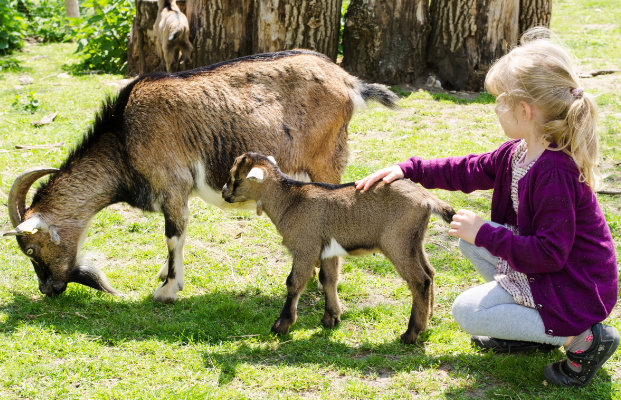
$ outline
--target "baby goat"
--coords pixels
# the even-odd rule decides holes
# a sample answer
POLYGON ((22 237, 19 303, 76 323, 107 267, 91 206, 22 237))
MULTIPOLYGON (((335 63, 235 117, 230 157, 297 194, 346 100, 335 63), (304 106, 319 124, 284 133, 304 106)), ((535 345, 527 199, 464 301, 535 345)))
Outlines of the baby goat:
POLYGON ((321 266, 319 278, 325 292, 325 311, 322 322, 325 327, 332 327, 339 323, 341 312, 337 291, 339 268, 339 256, 359 255, 380 250, 393 264, 410 289, 413 301, 408 328, 401 338, 404 343, 414 343, 420 332, 425 329, 432 312, 434 268, 428 263, 424 250, 424 236, 431 212, 438 214, 447 222, 451 221, 454 211, 449 205, 436 198, 420 186, 404 179, 390 184, 379 183, 366 192, 357 191, 353 183, 338 185, 319 183, 303 183, 292 179, 282 173, 272 159, 256 153, 249 152, 235 159, 229 180, 222 190, 222 196, 228 202, 256 201, 258 215, 264 210, 276 226, 293 258, 292 270, 287 280, 287 298, 280 315, 272 327, 272 332, 285 335, 295 321, 299 296, 314 273, 314 267, 318 260, 321 266))
POLYGON ((173 72, 182 70, 182 65, 187 70, 191 61, 190 55, 192 51, 193 47, 189 39, 189 24, 187 18, 180 10, 175 0, 158 0, 158 14, 153 28, 156 36, 158 53, 165 64, 166 72, 173 72))

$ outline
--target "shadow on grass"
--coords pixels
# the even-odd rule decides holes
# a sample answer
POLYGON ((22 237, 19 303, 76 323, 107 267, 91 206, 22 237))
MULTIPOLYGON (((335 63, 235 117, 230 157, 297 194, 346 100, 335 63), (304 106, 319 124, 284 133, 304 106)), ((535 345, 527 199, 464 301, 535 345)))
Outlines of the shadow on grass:
POLYGON ((154 302, 151 298, 135 301, 114 297, 82 287, 75 287, 56 298, 34 298, 14 293, 13 300, 1 307, 7 318, 0 326, 1 332, 10 333, 26 324, 61 334, 84 334, 106 346, 110 346, 129 341, 156 340, 179 344, 205 343, 215 346, 203 353, 204 367, 219 369, 219 385, 225 386, 237 378, 239 367, 250 364, 256 366, 316 366, 318 371, 333 370, 352 370, 368 381, 405 372, 430 370, 448 374, 451 380, 468 380, 467 386, 447 384, 444 393, 448 399, 488 398, 492 396, 507 396, 513 399, 519 391, 542 399, 580 398, 585 399, 612 399, 613 381, 606 371, 601 371, 588 388, 570 389, 543 386, 542 370, 547 363, 564 357, 559 350, 549 354, 513 355, 474 354, 464 350, 441 355, 426 354, 424 343, 434 334, 432 326, 422 334, 417 345, 405 345, 399 342, 398 335, 390 342, 349 344, 335 338, 339 330, 347 327, 351 323, 346 312, 340 326, 332 330, 319 328, 323 307, 323 301, 300 306, 297 322, 291 330, 312 331, 309 337, 294 340, 289 334, 278 338, 270 333, 270 328, 285 300, 279 296, 265 296, 257 292, 237 293, 218 292, 181 299, 174 304, 166 305, 154 302), (228 346, 217 346, 226 342, 237 343, 233 350, 228 346))

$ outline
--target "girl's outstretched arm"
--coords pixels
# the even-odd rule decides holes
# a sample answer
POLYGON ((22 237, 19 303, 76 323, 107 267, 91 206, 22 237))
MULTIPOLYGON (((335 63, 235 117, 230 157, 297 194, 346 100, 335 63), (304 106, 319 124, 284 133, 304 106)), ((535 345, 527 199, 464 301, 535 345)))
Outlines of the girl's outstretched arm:
POLYGON ((395 180, 400 179, 404 177, 403 171, 401 169, 397 164, 393 166, 384 168, 377 171, 356 182, 356 189, 364 191, 368 190, 372 185, 381 179, 386 183, 390 183, 395 180))

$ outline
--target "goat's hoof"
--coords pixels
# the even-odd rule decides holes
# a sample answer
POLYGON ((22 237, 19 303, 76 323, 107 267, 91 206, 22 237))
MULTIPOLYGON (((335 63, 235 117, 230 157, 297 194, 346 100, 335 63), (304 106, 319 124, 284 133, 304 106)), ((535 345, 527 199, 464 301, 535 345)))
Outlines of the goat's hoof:
POLYGON ((291 324, 279 318, 276 321, 273 325, 271 329, 272 332, 278 335, 284 335, 288 334, 289 330, 291 324))
POLYGON ((176 301, 177 297, 176 291, 172 290, 173 285, 167 284, 169 285, 165 284, 157 288, 153 295, 153 299, 156 301, 167 304, 173 303, 176 301))
POLYGON ((418 339, 418 334, 411 333, 405 332, 407 333, 402 334, 400 338, 401 342, 405 344, 412 344, 416 343, 417 337, 418 339))
POLYGON ((325 315, 324 315, 321 321, 324 327, 329 329, 333 328, 338 325, 341 321, 339 316, 325 315))

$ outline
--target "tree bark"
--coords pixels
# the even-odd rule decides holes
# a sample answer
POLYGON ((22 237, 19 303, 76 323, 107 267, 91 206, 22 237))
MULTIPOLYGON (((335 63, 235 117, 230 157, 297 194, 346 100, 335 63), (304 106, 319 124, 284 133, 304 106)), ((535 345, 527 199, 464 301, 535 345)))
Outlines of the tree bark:
POLYGON ((520 0, 432 0, 430 9, 431 33, 428 55, 429 65, 437 71, 443 87, 450 89, 478 91, 483 88, 484 78, 492 63, 508 52, 510 48, 518 42, 520 32, 518 23, 520 6, 520 0))
POLYGON ((187 0, 186 14, 190 27, 190 40, 194 47, 192 58, 193 67, 208 65, 229 59, 251 54, 252 50, 253 0, 187 0))
POLYGON ((520 0, 519 30, 521 35, 529 29, 538 26, 549 27, 550 23, 552 4, 552 0, 520 0))
POLYGON ((350 72, 366 80, 391 84, 414 82, 422 73, 425 68, 426 45, 428 34, 428 0, 352 0, 346 12, 343 39, 343 67, 350 72))
POLYGON ((78 18, 80 15, 78 1, 76 0, 65 0, 65 4, 66 12, 67 16, 71 18, 78 18))
POLYGON ((255 24, 254 28, 253 53, 258 53, 285 50, 295 48, 305 48, 321 52, 335 61, 338 53, 338 43, 340 26, 341 6, 342 0, 263 0, 256 2, 255 24))

